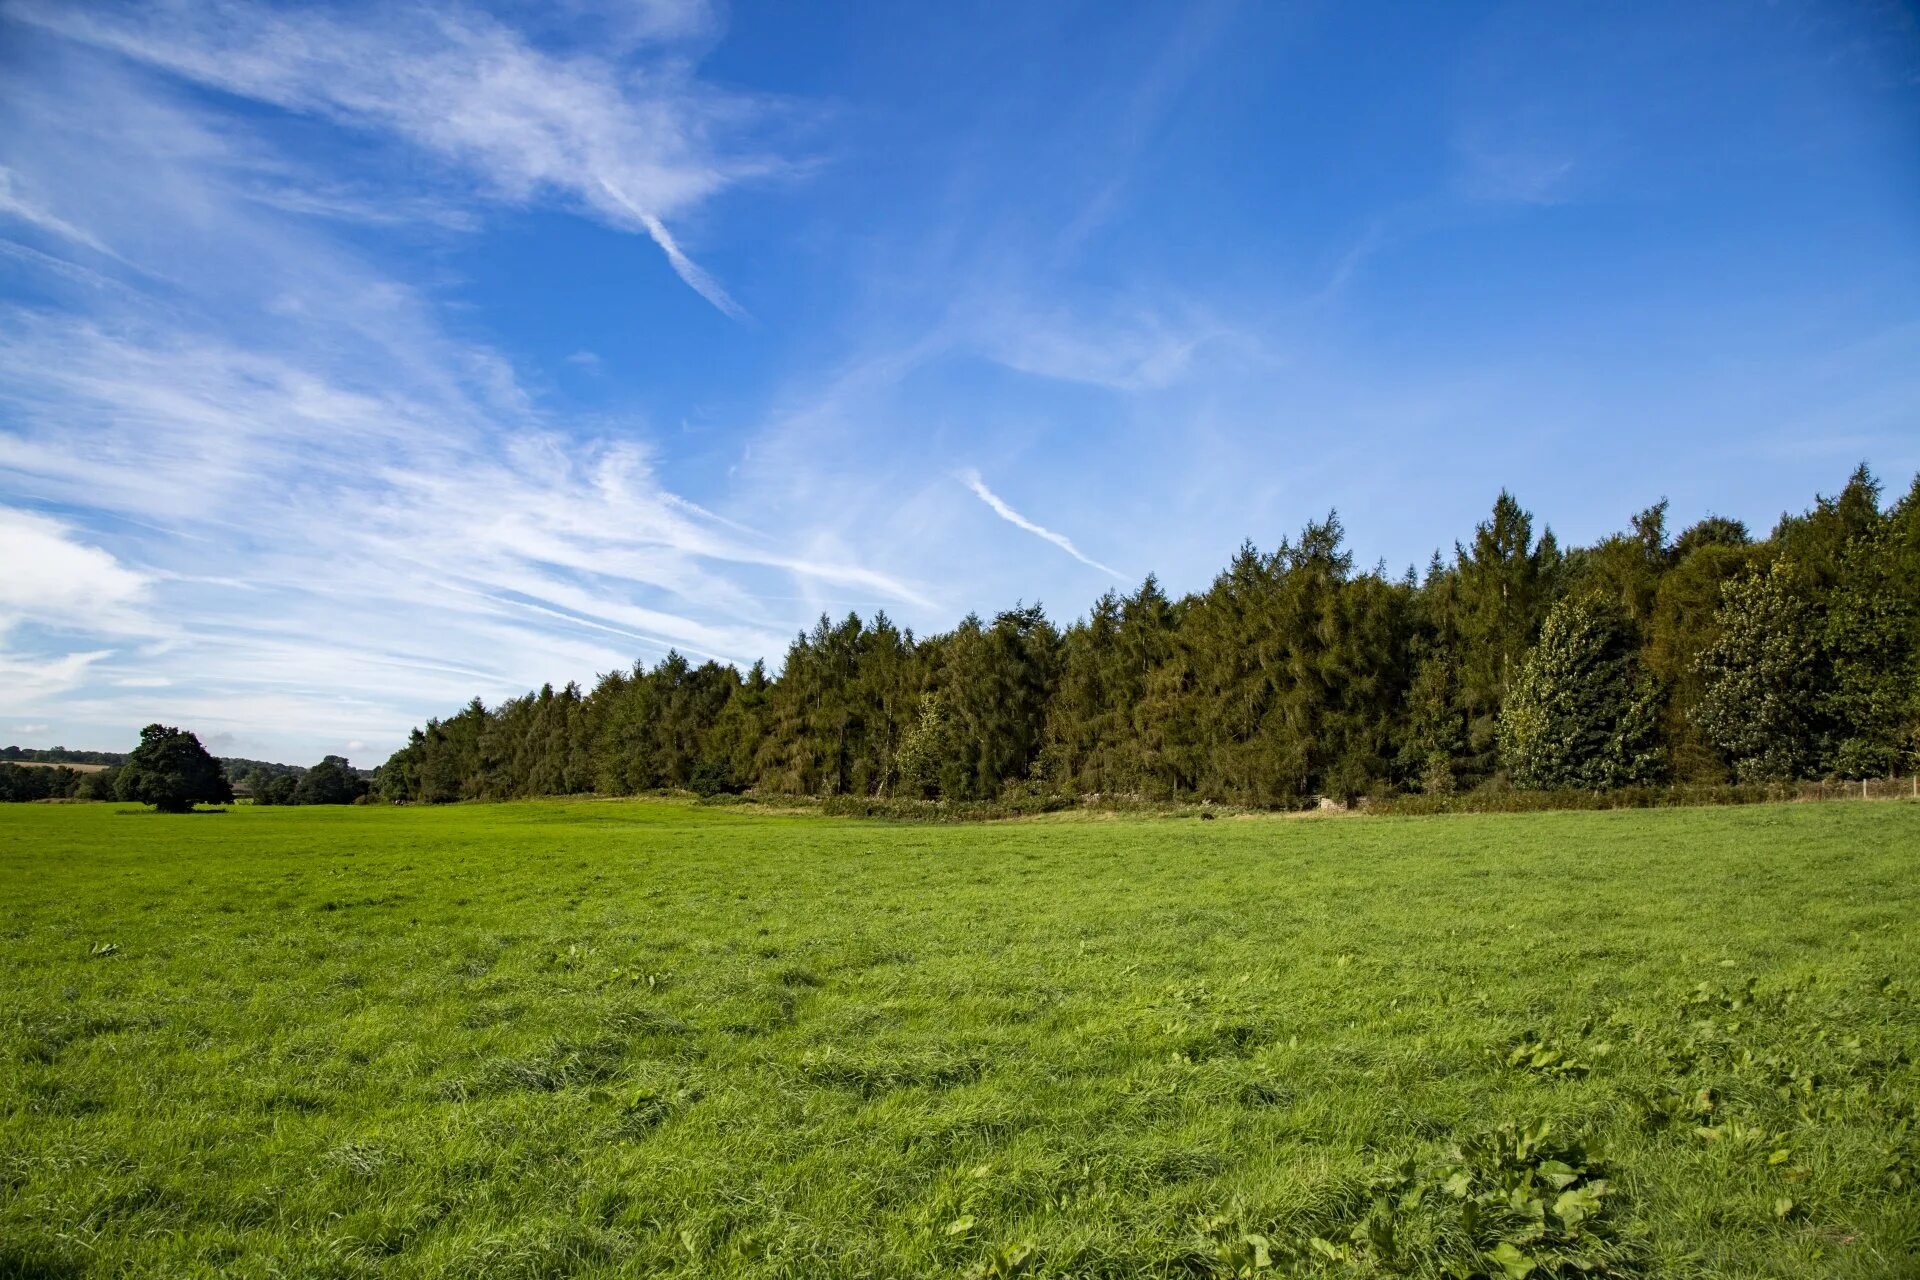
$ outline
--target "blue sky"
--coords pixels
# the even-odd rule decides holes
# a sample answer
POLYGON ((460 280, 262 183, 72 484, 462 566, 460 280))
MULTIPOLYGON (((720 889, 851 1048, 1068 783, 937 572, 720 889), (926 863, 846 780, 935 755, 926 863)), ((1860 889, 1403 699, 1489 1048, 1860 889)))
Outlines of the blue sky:
POLYGON ((1663 495, 1681 524, 1715 512, 1764 528, 1867 461, 1900 489, 1920 467, 1920 25, 1903 4, 991 5, 594 4, 274 7, 255 3, 0 4, 0 740, 124 750, 149 720, 187 724, 224 752, 305 762, 333 750, 374 765, 425 717, 664 654, 771 660, 820 611, 881 610, 921 631, 1035 599, 1063 621, 1153 570, 1176 592, 1202 587, 1244 538, 1266 547, 1337 507, 1358 561, 1401 569, 1466 535, 1505 485, 1567 541, 1596 539, 1663 495))

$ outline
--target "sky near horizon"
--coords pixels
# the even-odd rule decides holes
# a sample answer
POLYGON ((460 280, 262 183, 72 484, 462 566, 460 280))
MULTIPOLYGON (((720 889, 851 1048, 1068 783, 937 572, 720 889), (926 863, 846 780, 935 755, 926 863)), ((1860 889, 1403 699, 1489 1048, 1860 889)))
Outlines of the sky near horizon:
POLYGON ((1679 526, 1716 512, 1764 530, 1868 461, 1896 492, 1920 470, 1920 23, 1902 3, 714 5, 689 0, 433 6, 0 0, 0 742, 124 751, 151 720, 193 727, 219 753, 309 763, 328 751, 374 766, 428 716, 680 652, 777 666, 791 636, 823 612, 880 611, 924 633, 1025 600, 1064 622, 1153 571, 1173 593, 1203 588, 1245 538, 1266 549, 1337 508, 1357 562, 1403 570, 1467 535, 1506 486, 1566 543, 1597 539, 1664 495, 1679 526))

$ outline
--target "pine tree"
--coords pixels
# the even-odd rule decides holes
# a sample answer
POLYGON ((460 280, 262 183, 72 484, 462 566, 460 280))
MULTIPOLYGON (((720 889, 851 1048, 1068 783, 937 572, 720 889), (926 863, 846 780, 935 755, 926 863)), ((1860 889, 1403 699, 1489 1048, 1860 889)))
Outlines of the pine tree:
POLYGON ((1461 639, 1458 690, 1467 736, 1465 767, 1475 775, 1488 773, 1493 765, 1498 720, 1508 690, 1550 607, 1560 574, 1561 557, 1550 530, 1536 542, 1532 538, 1532 516, 1504 489, 1496 501, 1490 519, 1477 527, 1472 549, 1456 546, 1458 621, 1461 639))

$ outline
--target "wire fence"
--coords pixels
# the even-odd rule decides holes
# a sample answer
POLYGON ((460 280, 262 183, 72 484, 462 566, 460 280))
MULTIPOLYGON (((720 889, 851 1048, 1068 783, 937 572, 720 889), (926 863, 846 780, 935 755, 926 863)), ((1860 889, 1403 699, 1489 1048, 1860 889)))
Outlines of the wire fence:
POLYGON ((1525 790, 1502 786, 1487 786, 1450 794, 1415 793, 1364 799, 1354 807, 1367 812, 1409 814, 1473 812, 1518 812, 1587 809, 1625 809, 1750 804, 1920 800, 1920 774, 1863 780, 1832 779, 1815 781, 1633 787, 1597 791, 1567 790, 1525 790))

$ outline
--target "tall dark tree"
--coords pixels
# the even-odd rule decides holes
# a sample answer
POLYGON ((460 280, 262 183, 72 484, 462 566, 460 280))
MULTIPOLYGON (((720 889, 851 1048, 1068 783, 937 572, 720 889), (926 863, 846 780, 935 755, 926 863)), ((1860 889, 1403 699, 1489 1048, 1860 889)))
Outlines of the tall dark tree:
POLYGON ((1498 718, 1507 693, 1553 601, 1560 575, 1561 556, 1550 530, 1534 541, 1531 517, 1511 494, 1501 491, 1489 519, 1478 526, 1471 547, 1456 547, 1457 623, 1461 639, 1458 688, 1466 735, 1468 773, 1482 776, 1493 768, 1498 718))
POLYGON ((1754 548, 1743 524, 1711 517, 1684 531, 1673 547, 1671 567, 1659 579, 1651 614, 1643 633, 1642 661, 1649 674, 1664 691, 1662 725, 1672 775, 1681 782, 1708 783, 1726 781, 1727 767, 1724 757, 1707 741, 1698 724, 1698 710, 1706 685, 1699 658, 1719 637, 1720 611, 1725 583, 1744 574, 1763 552, 1754 548))
POLYGON ((1915 508, 1920 485, 1889 513, 1878 510, 1879 486, 1863 468, 1848 485, 1873 507, 1848 522, 1844 542, 1830 554, 1831 576, 1824 594, 1819 640, 1832 675, 1824 709, 1834 737, 1828 768, 1842 777, 1884 776, 1905 769, 1915 761, 1920 729, 1920 560, 1920 511, 1915 508))

